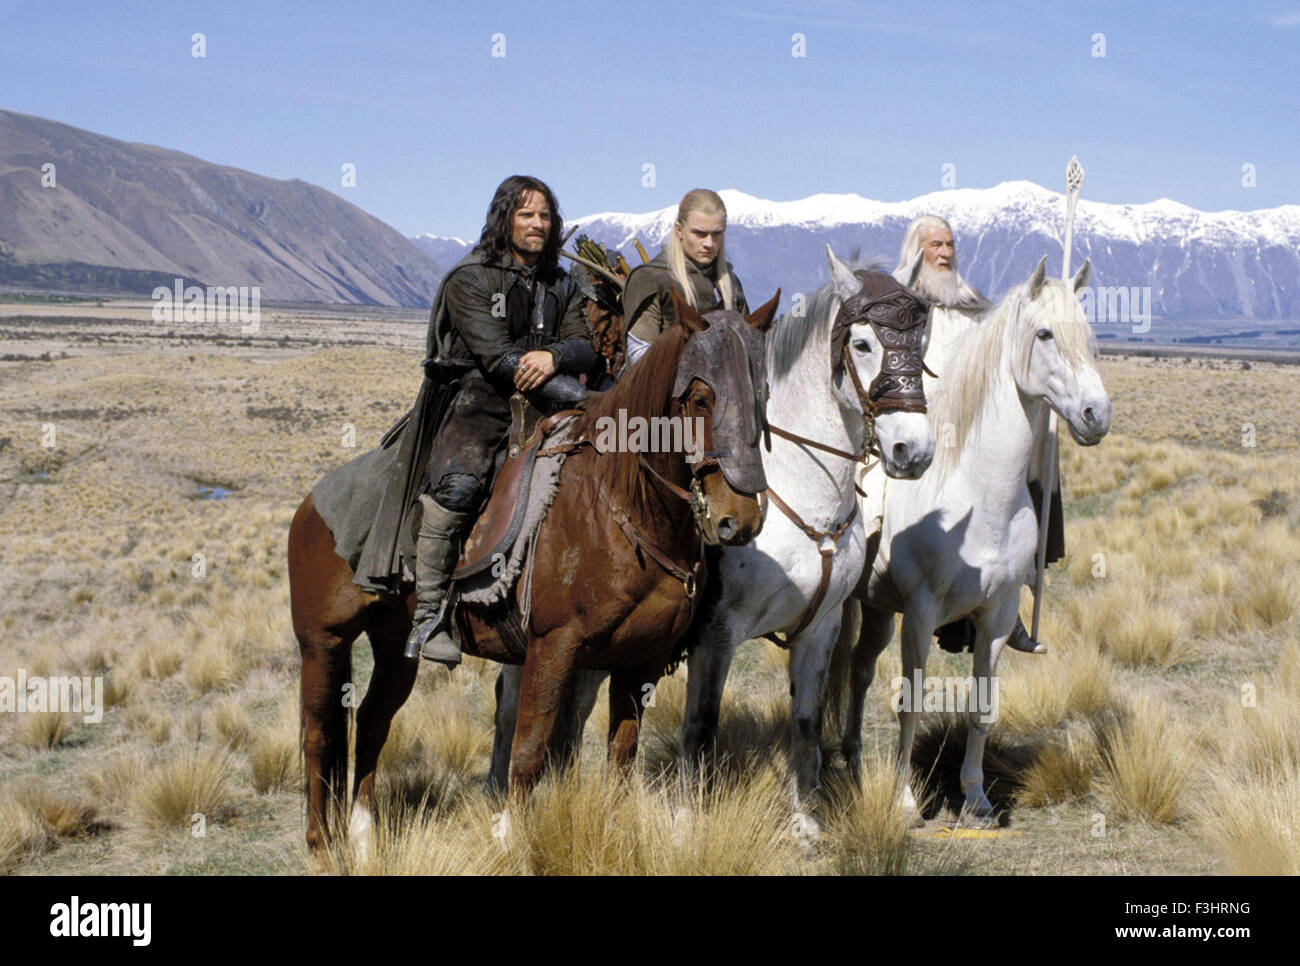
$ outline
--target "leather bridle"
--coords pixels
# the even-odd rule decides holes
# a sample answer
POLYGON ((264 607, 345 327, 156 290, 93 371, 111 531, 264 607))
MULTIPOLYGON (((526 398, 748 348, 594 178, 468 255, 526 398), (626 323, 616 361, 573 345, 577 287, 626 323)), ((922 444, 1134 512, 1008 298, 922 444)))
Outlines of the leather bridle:
MULTIPOLYGON (((869 280, 867 274, 859 271, 864 290, 853 300, 842 304, 832 334, 833 375, 846 368, 862 410, 866 430, 861 453, 851 453, 767 423, 766 430, 785 439, 853 462, 870 463, 870 457, 883 458, 875 430, 876 417, 887 412, 926 413, 920 373, 930 373, 921 357, 922 334, 928 306, 907 289, 899 285, 873 297, 866 296, 869 280), (852 360, 848 335, 851 325, 868 321, 880 341, 884 355, 880 370, 869 389, 864 387, 852 360), (871 310, 886 305, 900 312, 910 309, 911 325, 886 325, 882 319, 871 317, 871 310)), ((795 526, 817 545, 821 559, 821 574, 817 591, 797 626, 788 637, 796 637, 812 622, 826 594, 832 573, 833 557, 841 536, 848 530, 857 513, 857 501, 844 520, 831 530, 818 530, 810 526, 769 486, 761 496, 769 498, 795 526)))

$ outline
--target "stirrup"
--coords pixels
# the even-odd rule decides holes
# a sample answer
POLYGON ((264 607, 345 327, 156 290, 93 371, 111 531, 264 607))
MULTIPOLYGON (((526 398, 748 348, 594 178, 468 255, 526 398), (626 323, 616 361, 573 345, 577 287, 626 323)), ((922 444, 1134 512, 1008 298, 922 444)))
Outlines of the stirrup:
POLYGON ((406 652, 409 657, 414 657, 417 652, 422 658, 453 668, 461 663, 461 650, 439 619, 435 617, 424 621, 413 628, 407 642, 406 652))
POLYGON ((446 593, 433 616, 414 623, 407 640, 403 655, 409 659, 424 658, 453 668, 461 662, 461 650, 445 627, 451 617, 451 593, 446 593))

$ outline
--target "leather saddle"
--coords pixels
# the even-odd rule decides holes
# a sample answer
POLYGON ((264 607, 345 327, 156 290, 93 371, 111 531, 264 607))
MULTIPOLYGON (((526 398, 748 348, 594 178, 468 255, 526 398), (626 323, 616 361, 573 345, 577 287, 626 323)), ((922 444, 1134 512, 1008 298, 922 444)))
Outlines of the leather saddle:
POLYGON ((520 396, 511 398, 511 428, 508 443, 492 482, 488 500, 465 541, 453 580, 463 580, 481 573, 507 557, 522 528, 540 443, 557 422, 578 410, 566 410, 544 418, 520 396))
MULTIPOLYGON (((503 567, 522 529, 540 443, 560 420, 580 410, 566 410, 542 419, 519 395, 511 399, 512 418, 509 444, 494 475, 487 503, 466 539, 458 565, 452 576, 452 591, 447 598, 456 616, 450 628, 463 647, 474 638, 465 611, 459 604, 458 583, 497 566, 503 567)), ((511 593, 504 600, 479 612, 496 629, 509 652, 522 662, 526 653, 527 637, 522 618, 511 593)), ((499 576, 502 571, 494 571, 492 576, 499 576)))

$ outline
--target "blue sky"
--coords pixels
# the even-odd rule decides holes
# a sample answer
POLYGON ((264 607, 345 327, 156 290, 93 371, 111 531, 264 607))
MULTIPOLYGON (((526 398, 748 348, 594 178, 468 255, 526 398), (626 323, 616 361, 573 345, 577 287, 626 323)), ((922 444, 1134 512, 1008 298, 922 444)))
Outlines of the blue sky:
POLYGON ((477 236, 493 187, 508 173, 532 173, 550 182, 569 217, 605 210, 643 211, 671 205, 692 186, 732 187, 779 201, 836 191, 895 201, 938 189, 944 164, 955 165, 956 187, 982 187, 1022 178, 1059 190, 1065 163, 1076 152, 1087 169, 1086 198, 1135 204, 1166 196, 1204 210, 1261 208, 1300 203, 1300 0, 1283 3, 1025 3, 677 2, 470 3, 71 3, 0 0, 0 105, 124 139, 156 144, 277 178, 298 177, 333 191, 403 231, 477 236), (344 162, 357 165, 356 188, 339 183, 344 162), (205 34, 206 58, 190 56, 193 33, 205 34), (492 57, 493 34, 505 34, 505 57, 492 57), (1256 167, 1256 187, 1241 185, 1245 162, 1256 167), (806 57, 792 57, 795 33, 804 35, 806 57), (642 184, 646 163, 655 165, 655 186, 642 184), (1093 57, 1097 33, 1105 36, 1105 57, 1093 57))

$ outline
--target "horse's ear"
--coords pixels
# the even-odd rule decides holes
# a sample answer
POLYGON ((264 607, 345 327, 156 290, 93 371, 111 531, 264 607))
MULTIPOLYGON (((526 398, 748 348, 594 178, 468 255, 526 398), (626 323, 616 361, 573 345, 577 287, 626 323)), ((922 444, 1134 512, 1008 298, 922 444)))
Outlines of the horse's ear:
POLYGON ((775 318, 781 295, 781 289, 778 288, 773 298, 749 315, 747 320, 750 325, 760 332, 767 332, 775 318))
POLYGON ((924 255, 924 250, 920 250, 915 257, 911 266, 906 284, 906 288, 914 289, 919 279, 923 265, 924 255))
POLYGON ((670 287, 670 292, 674 309, 674 316, 688 334, 694 334, 704 331, 709 327, 709 323, 682 297, 678 293, 676 289, 670 287))
POLYGON ((1090 259, 1087 258, 1074 277, 1072 285, 1075 293, 1079 292, 1083 288, 1088 285, 1091 275, 1091 270, 1090 259))
POLYGON ((826 247, 826 254, 832 282, 839 300, 843 302, 857 295, 861 289, 861 282, 848 267, 837 259, 828 243, 826 247))
POLYGON ((1046 256, 1044 255, 1038 264, 1028 283, 1028 292, 1030 301, 1035 300, 1041 290, 1046 278, 1046 256))

